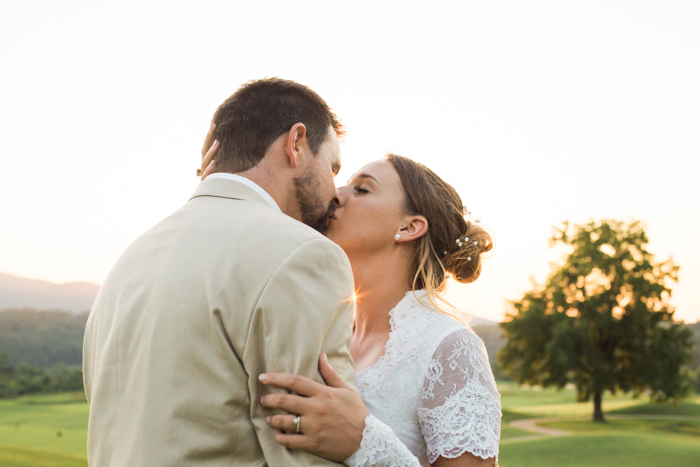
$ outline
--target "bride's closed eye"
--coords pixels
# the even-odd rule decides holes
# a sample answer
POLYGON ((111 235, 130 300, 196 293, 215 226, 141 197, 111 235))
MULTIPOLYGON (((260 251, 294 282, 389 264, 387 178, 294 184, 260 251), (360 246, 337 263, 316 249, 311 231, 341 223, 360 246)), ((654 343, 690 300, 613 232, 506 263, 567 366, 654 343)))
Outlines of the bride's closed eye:
POLYGON ((366 194, 364 193, 369 193, 369 191, 367 189, 363 188, 358 185, 356 185, 355 184, 354 189, 356 193, 361 193, 366 194))

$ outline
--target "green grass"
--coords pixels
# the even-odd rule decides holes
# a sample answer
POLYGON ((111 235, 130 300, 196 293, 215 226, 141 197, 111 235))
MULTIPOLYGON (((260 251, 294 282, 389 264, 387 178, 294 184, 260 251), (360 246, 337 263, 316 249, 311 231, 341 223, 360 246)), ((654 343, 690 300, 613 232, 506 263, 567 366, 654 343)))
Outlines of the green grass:
POLYGON ((86 455, 88 408, 83 393, 64 393, 56 395, 27 396, 11 400, 0 400, 0 467, 29 465, 34 466, 87 466, 86 455))
POLYGON ((700 420, 665 420, 643 419, 611 419, 603 423, 594 423, 590 421, 574 420, 566 420, 544 423, 540 426, 572 431, 585 434, 602 434, 606 433, 610 434, 614 434, 634 432, 662 432, 680 434, 692 437, 698 437, 697 442, 700 443, 700 420))
MULTIPOLYGON (((530 432, 508 426, 508 422, 521 418, 544 417, 579 417, 547 423, 543 426, 573 431, 573 436, 540 439, 502 444, 499 462, 502 467, 605 467, 633 466, 638 467, 671 465, 675 467, 700 466, 700 420, 611 419, 602 424, 579 418, 592 415, 592 403, 577 403, 575 391, 518 387, 507 383, 499 383, 503 406, 502 439, 529 436, 530 432)), ((86 435, 88 408, 83 393, 65 393, 54 395, 29 396, 11 400, 0 400, 0 467, 86 467, 86 435)), ((611 396, 607 394, 603 397, 605 414, 638 414, 700 416, 700 395, 675 404, 651 404, 642 399, 634 399, 628 395, 611 396)))
POLYGON ((506 439, 514 437, 523 436, 527 436, 532 434, 530 432, 512 427, 508 425, 508 422, 518 419, 526 418, 530 418, 530 415, 516 412, 509 411, 504 409, 502 410, 501 429, 501 439, 506 439))
MULTIPOLYGON (((700 466, 700 421, 681 420, 612 419, 603 424, 580 418, 592 415, 593 409, 592 402, 577 403, 575 390, 568 389, 563 390, 519 387, 509 383, 498 382, 503 405, 502 440, 531 433, 508 427, 508 422, 521 418, 544 417, 579 417, 575 420, 565 420, 547 423, 542 426, 575 432, 573 436, 540 439, 501 445, 499 463, 503 467, 615 467, 700 466)), ((645 398, 634 399, 631 395, 616 395, 604 394, 603 409, 606 414, 634 414, 700 416, 700 395, 677 403, 674 407, 671 403, 655 404, 647 402, 645 398)))
POLYGON ((5 467, 87 467, 87 461, 85 457, 64 455, 56 453, 37 450, 24 449, 0 445, 0 466, 5 467))
POLYGON ((653 403, 647 403, 640 400, 637 405, 617 409, 609 411, 610 414, 641 414, 664 415, 700 416, 700 396, 696 396, 676 403, 675 405, 669 402, 661 404, 653 403))
MULTIPOLYGON (((498 385, 503 409, 521 415, 519 418, 586 415, 593 413, 593 405, 592 401, 580 403, 576 403, 576 391, 571 389, 558 390, 553 388, 544 389, 536 387, 531 388, 519 387, 512 383, 500 382, 498 385)), ((619 394, 615 396, 605 393, 603 400, 603 410, 606 412, 623 409, 645 403, 640 399, 635 399, 630 395, 619 394)))
POLYGON ((528 436, 533 434, 528 431, 515 428, 510 426, 504 423, 501 428, 501 439, 504 440, 511 438, 523 436, 528 436))
MULTIPOLYGON (((697 467, 700 463, 700 441, 695 437, 660 432, 603 430, 593 431, 566 437, 548 438, 532 441, 502 445, 500 449, 499 463, 501 467, 650 467, 670 466, 677 467, 697 467)), ((578 422, 593 425, 593 422, 578 422)))

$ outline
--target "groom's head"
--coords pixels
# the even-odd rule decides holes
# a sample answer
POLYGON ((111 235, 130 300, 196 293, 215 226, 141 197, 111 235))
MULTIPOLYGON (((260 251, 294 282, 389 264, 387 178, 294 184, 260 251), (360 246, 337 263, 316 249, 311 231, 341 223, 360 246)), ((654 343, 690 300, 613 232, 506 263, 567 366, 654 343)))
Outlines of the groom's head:
POLYGON ((335 193, 333 178, 340 168, 340 150, 337 138, 343 134, 343 128, 335 115, 320 96, 307 87, 292 81, 270 78, 248 82, 242 86, 218 108, 213 118, 216 125, 215 138, 221 143, 215 159, 215 172, 225 172, 245 175, 257 182, 273 196, 284 212, 309 225, 316 225, 324 219, 335 193))

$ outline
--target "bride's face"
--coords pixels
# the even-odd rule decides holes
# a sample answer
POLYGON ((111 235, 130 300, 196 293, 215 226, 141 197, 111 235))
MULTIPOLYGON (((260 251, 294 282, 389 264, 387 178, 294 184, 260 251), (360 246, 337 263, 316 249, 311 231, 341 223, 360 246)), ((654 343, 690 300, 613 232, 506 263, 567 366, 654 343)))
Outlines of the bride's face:
POLYGON ((400 228, 405 216, 401 181, 391 162, 383 159, 367 164, 351 177, 347 185, 336 189, 337 209, 330 219, 325 235, 340 246, 351 257, 356 255, 371 254, 393 247, 396 241, 394 237, 400 228))

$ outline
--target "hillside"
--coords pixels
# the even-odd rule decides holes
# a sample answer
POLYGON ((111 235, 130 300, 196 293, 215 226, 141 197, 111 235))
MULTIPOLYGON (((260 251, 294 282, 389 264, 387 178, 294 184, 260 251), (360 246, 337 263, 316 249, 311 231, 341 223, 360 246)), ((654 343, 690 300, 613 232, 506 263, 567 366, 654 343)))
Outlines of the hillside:
POLYGON ((11 308, 27 308, 51 310, 65 310, 74 313, 82 313, 90 310, 99 289, 99 285, 91 283, 79 282, 60 284, 39 280, 23 278, 7 274, 0 273, 0 310, 11 308))
POLYGON ((476 316, 468 323, 473 327, 478 326, 497 326, 499 323, 496 321, 491 320, 487 319, 476 316))
POLYGON ((60 363, 70 366, 79 366, 82 362, 82 344, 88 313, 77 315, 61 311, 40 311, 29 309, 11 309, 0 312, 0 354, 8 354, 11 364, 24 363, 41 368, 46 368, 60 363))

